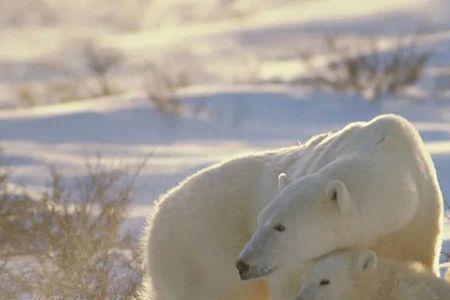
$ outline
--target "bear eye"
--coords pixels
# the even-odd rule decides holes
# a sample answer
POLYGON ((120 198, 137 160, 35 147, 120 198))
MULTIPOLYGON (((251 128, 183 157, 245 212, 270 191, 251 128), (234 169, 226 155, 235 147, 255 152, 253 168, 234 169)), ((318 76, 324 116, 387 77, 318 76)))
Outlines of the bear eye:
POLYGON ((337 192, 335 191, 333 191, 331 199, 332 201, 336 201, 337 199, 337 192))
POLYGON ((330 284, 330 281, 327 279, 322 279, 319 284, 320 286, 324 286, 330 284))
POLYGON ((273 229, 279 232, 281 232, 285 231, 286 227, 281 224, 278 224, 274 226, 273 229))

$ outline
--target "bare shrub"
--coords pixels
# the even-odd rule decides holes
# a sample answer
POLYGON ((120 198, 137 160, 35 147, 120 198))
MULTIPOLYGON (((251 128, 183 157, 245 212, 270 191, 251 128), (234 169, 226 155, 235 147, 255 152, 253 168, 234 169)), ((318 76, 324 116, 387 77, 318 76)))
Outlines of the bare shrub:
POLYGON ((176 91, 178 88, 186 86, 191 83, 191 78, 188 71, 181 69, 172 69, 155 64, 149 66, 148 70, 148 74, 144 82, 144 90, 148 99, 158 111, 167 115, 178 117, 183 113, 183 104, 177 96, 176 91))
POLYGON ((133 187, 138 171, 127 177, 122 169, 108 169, 98 164, 88 166, 87 177, 75 183, 66 181, 55 169, 51 173, 51 183, 47 191, 36 199, 24 195, 12 197, 5 191, 0 195, 0 239, 0 295, 12 295, 11 299, 27 296, 37 299, 125 299, 135 296, 137 288, 140 282, 141 274, 137 243, 133 239, 130 232, 124 230, 123 226, 132 197, 133 187))
POLYGON ((102 47, 92 41, 85 41, 81 43, 81 54, 87 70, 93 75, 98 85, 100 95, 109 95, 114 92, 114 88, 109 78, 109 75, 111 71, 119 66, 123 63, 124 57, 120 51, 112 48, 102 47))
POLYGON ((314 56, 307 54, 301 55, 301 60, 310 76, 296 81, 318 87, 330 88, 334 90, 355 92, 368 100, 374 100, 385 94, 397 94, 409 86, 413 85, 421 78, 425 66, 431 55, 430 52, 419 50, 414 40, 407 41, 401 40, 397 41, 391 50, 383 49, 381 40, 375 39, 369 39, 362 45, 344 46, 340 37, 333 36, 325 38, 325 45, 326 51, 332 59, 329 63, 321 67, 317 67, 313 62, 314 56))
POLYGON ((18 106, 28 108, 44 104, 65 102, 77 100, 92 96, 86 85, 82 80, 67 77, 63 79, 52 80, 35 83, 25 83, 12 86, 12 92, 15 96, 18 102, 18 106))
POLYGON ((46 98, 54 102, 67 102, 82 99, 91 96, 87 90, 83 81, 75 78, 65 78, 63 79, 55 80, 47 82, 44 87, 45 91, 46 98))
POLYGON ((40 102, 41 97, 33 86, 28 84, 21 84, 13 87, 14 93, 18 101, 20 106, 27 107, 33 107, 38 103, 40 102))

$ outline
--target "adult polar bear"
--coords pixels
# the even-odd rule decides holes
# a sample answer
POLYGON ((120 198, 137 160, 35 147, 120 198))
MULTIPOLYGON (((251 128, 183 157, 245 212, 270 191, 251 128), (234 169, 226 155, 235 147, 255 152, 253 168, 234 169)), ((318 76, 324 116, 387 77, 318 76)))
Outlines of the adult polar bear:
POLYGON ((442 211, 442 199, 433 164, 417 132, 409 122, 397 116, 388 115, 378 117, 367 123, 354 123, 337 132, 318 136, 299 146, 233 159, 198 172, 159 199, 150 215, 144 239, 145 249, 146 284, 142 296, 152 300, 185 300, 272 299, 277 300, 294 299, 298 289, 298 284, 304 262, 340 247, 364 245, 375 249, 382 255, 400 260, 418 260, 431 269, 436 268, 440 238, 442 211), (235 268, 235 260, 251 236, 253 237, 242 252, 237 266, 243 279, 262 277, 276 271, 265 279, 241 281, 235 268), (317 180, 321 174, 326 174, 323 181, 317 180), (293 203, 306 203, 296 207, 293 203), (278 185, 283 189, 280 195, 278 185), (287 219, 275 219, 281 216, 287 219))

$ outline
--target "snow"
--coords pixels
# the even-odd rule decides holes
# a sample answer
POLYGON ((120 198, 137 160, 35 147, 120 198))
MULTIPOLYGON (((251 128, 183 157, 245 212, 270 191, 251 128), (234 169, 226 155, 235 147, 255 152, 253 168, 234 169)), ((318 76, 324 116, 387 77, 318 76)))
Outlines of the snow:
MULTIPOLYGON (((60 26, 13 27, 0 30, 0 41, 9 41, 0 47, 0 92, 0 101, 6 108, 0 110, 0 141, 5 163, 14 170, 12 175, 13 183, 38 190, 48 182, 48 166, 52 165, 72 176, 80 176, 88 158, 101 154, 103 163, 139 164, 144 158, 148 161, 138 181, 138 188, 130 216, 130 224, 137 235, 141 231, 147 211, 156 197, 196 170, 229 157, 294 144, 318 133, 338 129, 351 121, 368 120, 382 113, 397 113, 411 120, 419 130, 434 160, 445 199, 450 198, 450 94, 432 92, 435 78, 450 73, 450 23, 447 18, 450 7, 441 1, 375 1, 362 6, 358 0, 300 1, 260 1, 261 8, 245 19, 221 18, 217 21, 208 19, 186 24, 175 14, 176 10, 165 5, 166 1, 158 0, 157 5, 161 15, 170 14, 158 28, 146 27, 141 31, 109 30, 101 26, 92 28, 91 21, 80 22, 73 16, 60 26), (15 108, 10 105, 14 101, 7 89, 10 84, 54 78, 60 74, 42 59, 57 52, 70 62, 60 47, 77 38, 86 36, 100 40, 102 44, 120 48, 132 59, 124 72, 113 76, 120 81, 128 83, 145 60, 164 57, 165 53, 177 53, 176 62, 192 56, 195 68, 201 70, 198 84, 177 92, 185 107, 185 114, 178 118, 165 115, 155 109, 140 91, 138 82, 132 82, 128 90, 114 96, 43 105, 32 108, 15 108), (344 34, 350 43, 356 43, 368 35, 384 39, 389 50, 389 42, 398 35, 406 36, 416 32, 425 21, 425 29, 419 40, 420 47, 433 49, 434 54, 427 68, 425 77, 409 97, 388 97, 379 102, 367 102, 354 95, 282 85, 247 85, 235 82, 253 63, 260 68, 262 79, 281 78, 294 78, 303 72, 297 61, 299 50, 316 50, 319 60, 328 61, 320 42, 324 34, 334 32, 344 34)), ((450 222, 443 234, 445 252, 450 253, 450 222)), ((240 10, 252 6, 252 0, 240 0, 240 10)), ((82 11, 73 0, 71 13, 82 11)))

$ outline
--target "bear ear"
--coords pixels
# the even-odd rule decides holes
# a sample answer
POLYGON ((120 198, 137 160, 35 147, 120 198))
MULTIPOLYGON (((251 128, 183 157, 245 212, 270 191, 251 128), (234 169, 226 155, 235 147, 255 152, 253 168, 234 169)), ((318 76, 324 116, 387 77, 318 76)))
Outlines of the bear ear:
POLYGON ((348 191, 345 185, 342 181, 339 180, 335 180, 330 183, 328 191, 329 191, 328 194, 329 200, 335 204, 339 211, 343 212, 347 211, 350 205, 350 199, 348 191))
POLYGON ((278 176, 278 183, 279 191, 281 192, 289 183, 289 181, 287 175, 284 173, 280 173, 278 176))
POLYGON ((370 271, 376 269, 378 260, 377 255, 373 250, 365 250, 357 255, 356 259, 355 264, 356 269, 360 271, 370 271))

